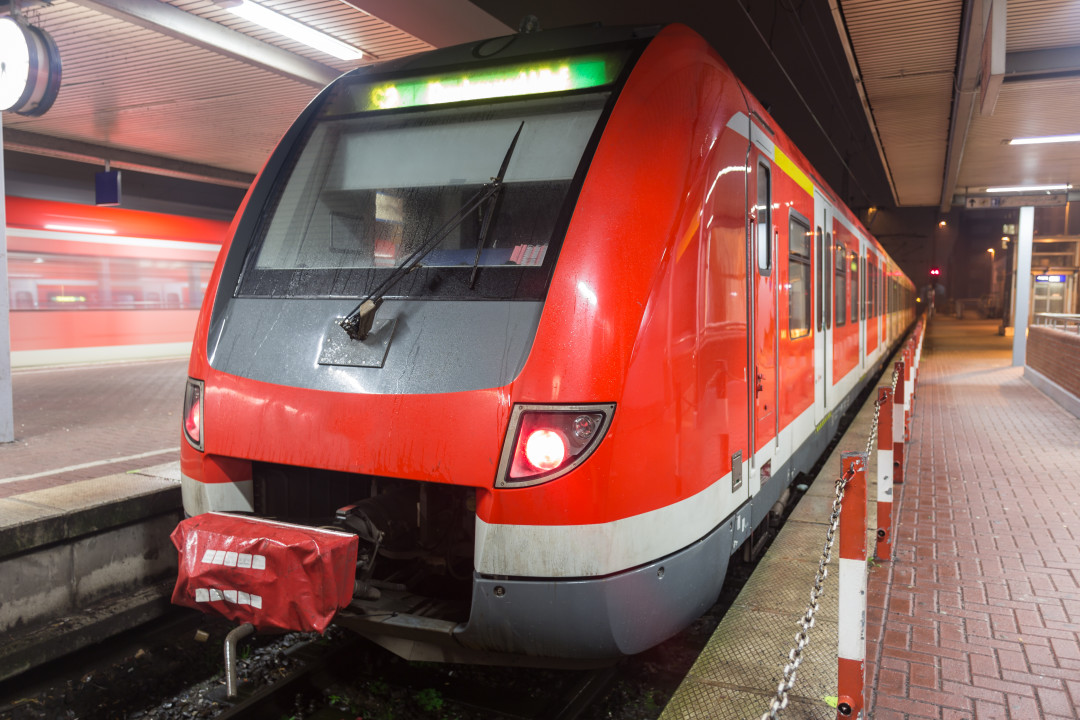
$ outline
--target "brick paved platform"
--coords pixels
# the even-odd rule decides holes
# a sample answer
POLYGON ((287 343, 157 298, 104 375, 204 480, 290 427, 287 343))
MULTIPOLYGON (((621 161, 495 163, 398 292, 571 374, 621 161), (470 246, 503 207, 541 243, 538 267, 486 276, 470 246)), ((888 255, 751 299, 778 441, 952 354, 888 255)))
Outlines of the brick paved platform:
POLYGON ((13 371, 14 443, 0 443, 0 499, 60 485, 179 460, 180 424, 187 360, 178 359, 89 366, 17 370, 13 371))
POLYGON ((996 336, 997 322, 959 320, 936 317, 923 350, 915 421, 907 451, 906 483, 898 488, 899 517, 893 563, 871 571, 869 590, 868 709, 873 720, 923 719, 1074 718, 1080 716, 1080 421, 1022 379, 1022 368, 1011 368, 1011 339, 996 336))

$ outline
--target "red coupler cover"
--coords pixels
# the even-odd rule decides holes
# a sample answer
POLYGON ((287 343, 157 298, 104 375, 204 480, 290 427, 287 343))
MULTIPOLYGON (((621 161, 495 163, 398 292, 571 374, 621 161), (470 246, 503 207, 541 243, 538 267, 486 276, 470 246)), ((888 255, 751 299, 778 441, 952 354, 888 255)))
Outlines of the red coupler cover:
POLYGON ((357 536, 346 533, 223 513, 206 513, 183 520, 172 533, 171 538, 179 553, 178 579, 172 598, 172 603, 222 615, 238 623, 251 623, 259 630, 324 631, 338 609, 348 605, 353 594, 358 547, 357 536))

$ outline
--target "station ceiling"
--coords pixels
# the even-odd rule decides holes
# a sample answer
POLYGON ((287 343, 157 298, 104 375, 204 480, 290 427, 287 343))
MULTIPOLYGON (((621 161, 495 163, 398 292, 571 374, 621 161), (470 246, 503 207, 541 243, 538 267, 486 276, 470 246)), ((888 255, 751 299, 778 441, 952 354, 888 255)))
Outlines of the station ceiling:
MULTIPOLYGON (((1080 143, 1018 146, 1005 144, 1012 137, 1080 133, 1080 3, 1076 0, 1006 0, 930 0, 750 0, 704 3, 693 0, 336 0, 259 0, 265 5, 364 50, 362 61, 342 62, 288 40, 236 16, 212 0, 19 0, 18 7, 27 20, 51 33, 63 58, 63 83, 53 108, 40 118, 4 113, 4 151, 114 167, 235 188, 246 187, 291 121, 330 79, 349 69, 430 49, 512 32, 526 14, 536 15, 544 28, 600 21, 607 25, 682 22, 701 32, 763 101, 836 191, 854 208, 936 206, 944 213, 956 200, 983 194, 988 186, 1080 182, 1080 143)), ((10 2, 0 2, 0 14, 11 11, 10 2)))

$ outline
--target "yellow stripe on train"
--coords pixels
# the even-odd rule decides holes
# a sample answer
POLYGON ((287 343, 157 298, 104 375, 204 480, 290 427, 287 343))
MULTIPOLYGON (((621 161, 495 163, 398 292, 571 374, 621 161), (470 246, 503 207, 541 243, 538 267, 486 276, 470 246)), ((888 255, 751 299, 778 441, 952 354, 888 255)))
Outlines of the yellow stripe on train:
POLYGON ((781 151, 779 147, 774 147, 774 163, 790 177, 809 194, 813 195, 814 186, 812 180, 802 171, 798 168, 792 160, 781 151))

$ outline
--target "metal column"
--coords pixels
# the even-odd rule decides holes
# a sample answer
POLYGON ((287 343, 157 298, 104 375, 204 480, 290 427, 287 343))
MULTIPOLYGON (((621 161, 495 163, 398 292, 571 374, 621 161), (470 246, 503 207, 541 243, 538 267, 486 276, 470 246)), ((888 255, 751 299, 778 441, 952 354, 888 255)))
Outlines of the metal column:
POLYGON ((6 229, 6 195, 3 153, 3 138, 2 121, 0 121, 0 443, 14 441, 14 435, 11 365, 10 326, 10 296, 8 287, 6 229))
POLYGON ((1012 358, 1012 366, 1021 366, 1025 365, 1028 320, 1031 297, 1031 264, 1033 236, 1034 206, 1025 206, 1020 209, 1017 244, 1015 256, 1016 264, 1014 291, 1015 303, 1014 320, 1014 334, 1012 358))

